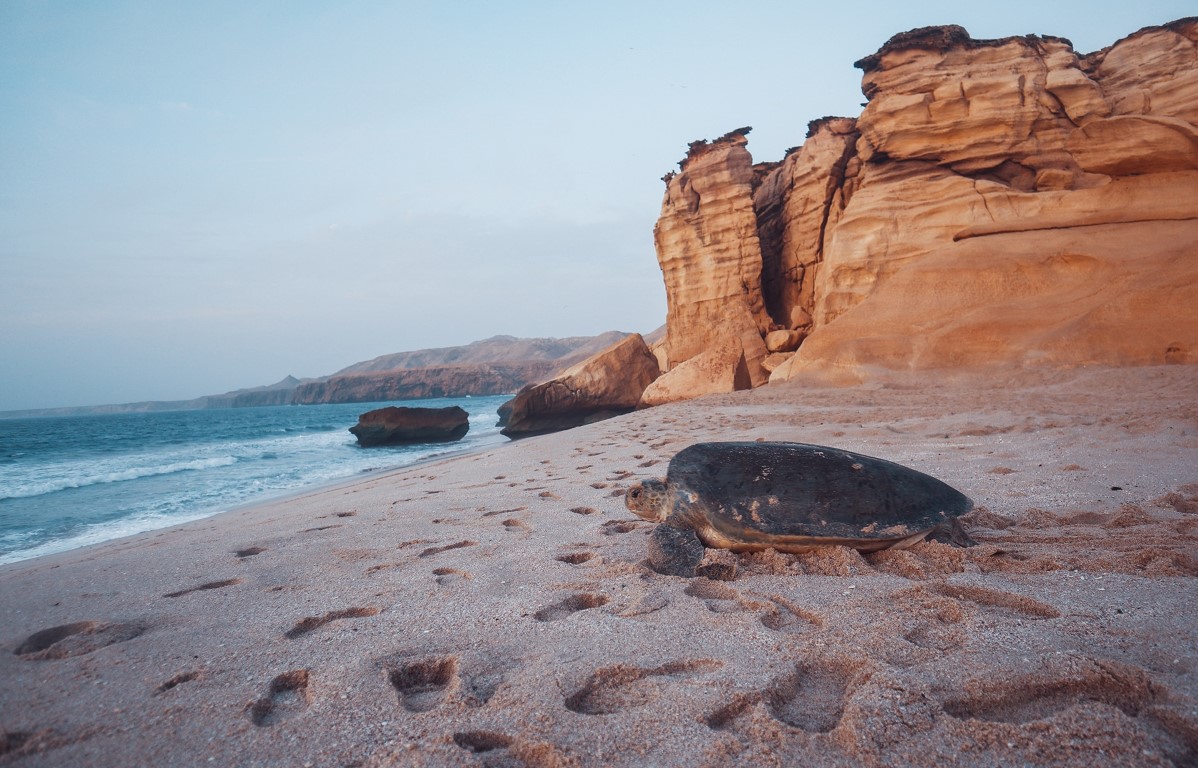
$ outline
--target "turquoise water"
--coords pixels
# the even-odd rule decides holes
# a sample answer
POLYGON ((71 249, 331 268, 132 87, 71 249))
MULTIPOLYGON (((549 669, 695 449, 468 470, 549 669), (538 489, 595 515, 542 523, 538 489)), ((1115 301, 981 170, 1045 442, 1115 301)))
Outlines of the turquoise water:
POLYGON ((459 405, 470 414, 470 431, 460 442, 361 449, 348 431, 361 413, 386 405, 381 403, 270 407, 0 420, 0 563, 14 562, 205 517, 238 506, 370 471, 411 464, 426 458, 507 441, 499 433, 496 410, 509 396, 404 401, 401 405, 431 407, 459 405))

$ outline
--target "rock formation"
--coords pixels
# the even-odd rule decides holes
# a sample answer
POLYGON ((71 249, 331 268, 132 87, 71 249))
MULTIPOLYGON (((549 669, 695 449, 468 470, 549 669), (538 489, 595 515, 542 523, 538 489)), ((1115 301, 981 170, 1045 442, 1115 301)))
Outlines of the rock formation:
POLYGON ((667 293, 667 362, 670 368, 701 353, 715 340, 731 339, 740 345, 755 385, 767 380, 759 364, 767 354, 761 337, 771 329, 761 292, 762 260, 752 194, 756 175, 746 145, 747 128, 731 132, 710 143, 703 141, 694 142, 681 164, 681 173, 666 176, 667 190, 654 236, 667 293))
POLYGON ((467 411, 457 406, 442 408, 418 408, 390 406, 360 414, 358 425, 348 428, 362 447, 401 444, 450 442, 459 440, 467 434, 469 428, 467 411))
POLYGON ((727 339, 723 344, 704 351, 681 363, 651 383, 642 394, 639 407, 649 407, 689 399, 708 394, 728 393, 752 388, 752 382, 741 345, 734 339, 727 339))
POLYGON ((813 120, 806 142, 776 163, 753 164, 746 148, 746 128, 709 142, 693 142, 679 172, 669 175, 655 240, 669 303, 665 358, 672 370, 702 353, 739 344, 754 385, 804 372, 858 380, 870 365, 894 369, 1032 365, 1198 363, 1198 18, 1141 30, 1104 50, 1081 56, 1062 38, 1033 36, 975 41, 961 27, 934 27, 896 35, 876 53, 859 61, 867 104, 860 117, 813 120))
POLYGON ((632 334, 607 349, 568 369, 549 381, 526 387, 501 409, 508 411, 507 424, 501 433, 509 437, 524 437, 571 428, 634 410, 646 388, 660 374, 657 359, 639 334, 632 334))

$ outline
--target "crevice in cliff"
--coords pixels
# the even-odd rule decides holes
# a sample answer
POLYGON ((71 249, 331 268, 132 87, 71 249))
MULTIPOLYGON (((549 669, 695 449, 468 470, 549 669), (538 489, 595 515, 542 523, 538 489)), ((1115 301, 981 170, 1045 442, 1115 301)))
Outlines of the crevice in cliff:
POLYGON ((978 196, 982 203, 991 222, 997 221, 996 217, 991 209, 986 195, 979 189, 977 180, 975 179, 972 183, 972 187, 974 191, 978 196))
MULTIPOLYGON (((783 163, 758 164, 754 188, 754 210, 762 259, 761 290, 765 310, 773 327, 791 329, 794 323, 793 312, 799 306, 810 316, 814 313, 815 292, 803 285, 815 278, 817 265, 823 261, 826 243, 836 210, 843 210, 851 194, 846 182, 849 165, 857 155, 858 131, 837 134, 844 142, 841 153, 827 166, 813 170, 822 180, 822 199, 812 203, 819 206, 818 230, 808 241, 814 249, 798 253, 791 241, 800 239, 787 229, 795 224, 787 219, 787 208, 796 190, 796 171, 796 166, 802 161, 801 147, 789 149, 783 163)), ((809 141, 827 122, 844 119, 827 117, 811 123, 808 134, 809 141)))
MULTIPOLYGON (((838 161, 832 166, 828 185, 826 192, 814 265, 823 262, 828 226, 832 210, 832 206, 838 192, 845 192, 846 170, 850 161, 856 156, 859 133, 855 132, 849 136, 842 154, 838 161)), ((848 203, 848 195, 844 194, 842 198, 842 207, 848 203)), ((813 312, 814 307, 805 307, 806 311, 813 312)))
POLYGON ((761 274, 760 278, 762 297, 766 313, 773 324, 783 324, 784 283, 786 276, 783 271, 783 244, 785 225, 783 214, 785 202, 791 190, 789 182, 784 189, 778 189, 776 183, 787 170, 786 166, 779 166, 763 177, 754 190, 754 210, 761 257, 761 274))

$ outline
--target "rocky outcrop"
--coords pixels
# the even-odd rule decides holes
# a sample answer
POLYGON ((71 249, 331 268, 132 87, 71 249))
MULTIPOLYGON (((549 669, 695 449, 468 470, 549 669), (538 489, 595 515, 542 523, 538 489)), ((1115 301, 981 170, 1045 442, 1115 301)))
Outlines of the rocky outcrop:
POLYGON ((679 173, 666 176, 667 187, 654 237, 667 295, 667 363, 670 368, 700 353, 716 342, 722 345, 729 341, 740 345, 755 384, 767 380, 759 364, 767 353, 760 337, 770 329, 761 293, 762 260, 752 193, 758 176, 746 147, 748 128, 741 128, 711 142, 699 141, 692 143, 679 173))
POLYGON ((646 388, 659 374, 658 361, 639 334, 632 334, 607 349, 565 371, 548 381, 526 387, 504 407, 508 410, 507 426, 501 432, 508 437, 524 437, 571 428, 634 410, 646 388))
POLYGON ((730 339, 722 345, 711 348, 683 362, 658 378, 646 388, 639 403, 640 407, 648 407, 695 398, 703 395, 726 393, 752 388, 752 384, 741 345, 730 339))
POLYGON ((362 447, 401 444, 451 442, 459 440, 467 434, 469 428, 468 413, 458 406, 443 408, 415 408, 390 406, 361 414, 357 425, 349 428, 362 447))
POLYGON ((1079 56, 1063 38, 1033 36, 975 41, 961 27, 935 27, 896 35, 875 54, 859 61, 867 104, 859 118, 823 118, 812 123, 805 143, 776 163, 752 164, 743 128, 713 142, 693 143, 678 173, 669 175, 656 239, 669 305, 666 359, 671 368, 738 338, 756 386, 770 367, 773 381, 808 372, 859 378, 869 366, 902 368, 1198 362, 1198 19, 1186 19, 1136 33, 1099 52, 1079 56), (789 361, 766 355, 787 353, 799 347, 789 361))

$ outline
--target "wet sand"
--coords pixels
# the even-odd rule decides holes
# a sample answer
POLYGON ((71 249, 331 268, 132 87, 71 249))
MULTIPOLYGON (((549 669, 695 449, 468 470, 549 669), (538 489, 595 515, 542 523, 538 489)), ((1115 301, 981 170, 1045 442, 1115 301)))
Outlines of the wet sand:
POLYGON ((1198 760, 1198 367, 1167 366, 983 378, 921 375, 848 389, 820 388, 800 382, 651 409, 590 426, 369 478, 86 549, 0 567, 0 765, 522 766, 679 765, 875 766, 942 765, 1185 766, 1198 760), (637 479, 662 475, 672 454, 694 441, 756 439, 825 443, 887 458, 939 477, 970 495, 978 507, 964 522, 978 545, 966 550, 935 542, 864 556, 845 548, 738 556, 735 580, 684 579, 656 574, 643 564, 650 525, 624 510, 622 492, 637 479))

